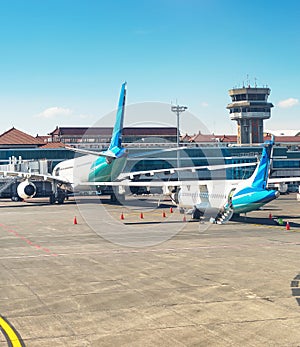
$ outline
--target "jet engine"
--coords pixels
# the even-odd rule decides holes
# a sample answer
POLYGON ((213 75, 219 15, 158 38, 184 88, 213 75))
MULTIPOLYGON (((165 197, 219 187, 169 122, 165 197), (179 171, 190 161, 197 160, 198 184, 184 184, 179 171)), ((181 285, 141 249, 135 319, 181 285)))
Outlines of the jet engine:
POLYGON ((24 199, 28 198, 32 198, 36 193, 36 186, 31 182, 27 180, 22 182, 17 186, 17 193, 20 198, 24 199))

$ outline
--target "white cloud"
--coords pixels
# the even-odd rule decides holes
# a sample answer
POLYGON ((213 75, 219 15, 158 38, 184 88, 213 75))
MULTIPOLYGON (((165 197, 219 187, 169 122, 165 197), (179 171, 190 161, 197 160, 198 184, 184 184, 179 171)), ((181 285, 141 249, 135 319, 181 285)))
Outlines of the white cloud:
POLYGON ((290 108, 298 104, 299 102, 299 100, 295 98, 288 98, 288 99, 280 101, 277 106, 281 108, 290 108))
POLYGON ((202 102, 201 105, 203 107, 207 107, 210 105, 206 102, 202 102))
POLYGON ((48 118, 46 119, 62 117, 68 116, 72 114, 72 110, 68 108, 58 107, 52 107, 45 109, 45 110, 37 115, 38 117, 43 118, 48 118))

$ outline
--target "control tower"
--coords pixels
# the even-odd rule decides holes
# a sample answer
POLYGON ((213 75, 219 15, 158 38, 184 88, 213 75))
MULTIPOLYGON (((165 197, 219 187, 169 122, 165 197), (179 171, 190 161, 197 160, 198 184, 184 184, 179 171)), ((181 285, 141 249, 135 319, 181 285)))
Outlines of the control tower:
POLYGON ((226 106, 229 111, 231 120, 236 120, 238 125, 237 140, 237 144, 246 144, 261 143, 264 141, 263 136, 263 120, 271 118, 271 109, 274 104, 267 102, 268 97, 270 93, 270 88, 264 88, 250 87, 250 84, 248 87, 238 88, 229 90, 229 94, 232 100, 232 102, 226 106))

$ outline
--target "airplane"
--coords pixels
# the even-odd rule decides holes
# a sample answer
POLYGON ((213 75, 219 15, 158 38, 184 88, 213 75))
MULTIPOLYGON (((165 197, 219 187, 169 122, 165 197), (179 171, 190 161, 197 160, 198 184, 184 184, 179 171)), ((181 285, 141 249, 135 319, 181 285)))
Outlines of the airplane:
MULTIPOLYGON (((24 199, 33 198, 36 193, 36 187, 31 180, 41 180, 51 182, 52 186, 52 193, 49 198, 50 204, 58 203, 62 204, 67 196, 67 192, 72 192, 76 186, 76 179, 83 179, 93 182, 97 181, 104 182, 113 181, 125 167, 127 152, 122 146, 122 134, 126 93, 126 81, 122 86, 117 110, 116 119, 111 140, 109 147, 106 151, 91 153, 97 156, 95 161, 94 156, 91 165, 90 154, 83 150, 76 150, 80 153, 87 154, 80 158, 65 160, 56 165, 53 170, 52 175, 48 175, 28 172, 4 171, 0 171, 1 176, 15 177, 21 180, 17 187, 18 199, 24 199), (78 165, 78 171, 76 170, 78 165)), ((73 148, 68 148, 73 150, 73 148)))
MULTIPOLYGON (((267 184, 272 181, 269 177, 271 158, 274 140, 265 142, 261 159, 250 179, 242 180, 201 180, 195 179, 188 181, 181 180, 173 181, 153 180, 146 182, 139 180, 142 176, 149 177, 154 177, 160 174, 171 175, 185 171, 194 172, 201 170, 207 170, 211 171, 229 168, 256 165, 255 163, 198 166, 130 172, 126 173, 123 172, 129 154, 122 144, 122 135, 125 107, 127 85, 126 82, 122 84, 111 141, 107 150, 99 152, 83 149, 67 148, 81 154, 81 156, 61 162, 55 166, 51 175, 44 175, 27 172, 16 172, 0 171, 3 176, 14 176, 23 181, 17 186, 17 193, 21 199, 33 198, 36 193, 36 187, 30 179, 51 182, 53 192, 48 200, 52 204, 56 202, 60 204, 64 202, 67 192, 88 187, 110 186, 119 188, 120 192, 126 193, 126 187, 159 187, 163 189, 163 193, 169 195, 174 203, 197 219, 209 211, 212 215, 216 215, 216 222, 223 223, 229 220, 234 214, 245 213, 255 210, 279 196, 278 191, 267 189, 267 184)), ((177 150, 185 150, 180 147, 147 152, 147 155, 177 150)), ((145 153, 132 156, 135 157, 144 157, 145 153)), ((300 180, 294 177, 293 181, 300 180)), ((276 182, 280 181, 276 177, 276 182)))
MULTIPOLYGON (((231 164, 206 167, 211 170, 220 170, 221 168, 256 165, 254 172, 248 179, 230 180, 210 179, 212 180, 187 180, 163 182, 155 180, 148 182, 134 182, 125 180, 127 178, 133 179, 135 175, 143 174, 152 176, 156 173, 161 173, 169 170, 170 174, 177 172, 184 171, 186 168, 178 168, 126 173, 120 175, 124 185, 133 186, 164 187, 164 195, 169 195, 174 203, 182 210, 192 215, 193 219, 199 219, 203 216, 210 217, 216 224, 223 224, 242 213, 247 213, 258 209, 280 196, 279 190, 269 189, 269 185, 276 183, 287 182, 300 182, 300 177, 269 178, 272 160, 274 141, 274 136, 272 139, 264 142, 264 146, 260 160, 257 164, 231 164)), ((189 170, 193 168, 187 168, 189 170)))
MULTIPOLYGON (((250 178, 242 180, 203 180, 160 182, 156 181, 146 182, 136 182, 124 181, 118 184, 133 186, 149 185, 149 187, 160 186, 165 187, 164 193, 169 194, 173 202, 183 210, 186 210, 195 219, 199 219, 204 215, 212 217, 216 223, 223 224, 232 218, 233 215, 238 215, 241 213, 247 213, 258 209, 273 200, 279 197, 280 193, 276 190, 272 190, 268 189, 268 181, 272 181, 269 177, 270 168, 274 143, 274 139, 265 142, 261 158, 250 178)), ((139 173, 130 173, 121 175, 123 179, 139 173)), ((166 170, 155 170, 154 171, 161 172, 166 170)), ((176 171, 176 168, 170 170, 176 171)), ((181 171, 186 168, 180 168, 181 171)), ((146 174, 147 170, 142 172, 146 174)))

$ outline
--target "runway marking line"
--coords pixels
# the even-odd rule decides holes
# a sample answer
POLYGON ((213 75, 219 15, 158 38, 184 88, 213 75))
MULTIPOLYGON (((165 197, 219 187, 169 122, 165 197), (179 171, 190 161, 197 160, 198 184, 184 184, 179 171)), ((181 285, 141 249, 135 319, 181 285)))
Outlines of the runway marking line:
POLYGON ((0 227, 2 227, 2 229, 12 234, 16 237, 22 240, 28 244, 28 245, 44 252, 51 256, 57 256, 57 254, 51 252, 48 248, 43 247, 37 244, 36 244, 24 236, 19 234, 19 233, 10 227, 0 223, 0 227))
POLYGON ((21 338, 18 333, 15 329, 4 317, 0 316, 0 329, 3 333, 8 343, 8 346, 15 347, 25 347, 25 346, 21 338))

